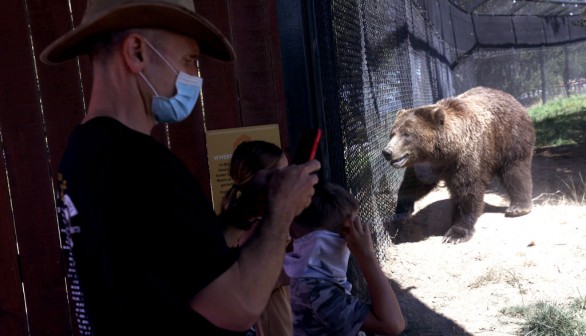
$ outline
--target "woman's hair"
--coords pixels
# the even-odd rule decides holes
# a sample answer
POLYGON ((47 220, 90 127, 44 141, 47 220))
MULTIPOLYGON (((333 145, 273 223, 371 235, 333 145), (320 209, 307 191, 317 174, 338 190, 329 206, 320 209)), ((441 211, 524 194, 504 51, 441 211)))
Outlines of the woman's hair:
POLYGON ((323 184, 318 184, 315 188, 315 193, 312 198, 311 204, 298 215, 295 219, 295 224, 307 230, 311 231, 321 229, 339 233, 342 229, 343 224, 345 219, 358 211, 358 203, 354 196, 346 189, 339 185, 332 183, 327 183, 323 184))
MULTIPOLYGON (((284 153, 278 146, 272 143, 260 140, 253 141, 246 141, 239 144, 233 152, 230 164, 230 175, 234 183, 232 187, 226 192, 222 201, 222 211, 225 212, 230 208, 234 207, 241 195, 241 187, 249 183, 260 170, 277 168, 280 161, 284 153)), ((246 230, 251 227, 243 223, 238 222, 234 223, 227 223, 233 226, 246 230), (249 227, 240 227, 243 225, 249 227)))
POLYGON ((277 145, 265 141, 257 140, 255 141, 246 141, 239 144, 235 149, 232 156, 230 164, 230 175, 236 185, 242 185, 250 181, 258 171, 266 169, 272 169, 276 168, 284 152, 277 145))

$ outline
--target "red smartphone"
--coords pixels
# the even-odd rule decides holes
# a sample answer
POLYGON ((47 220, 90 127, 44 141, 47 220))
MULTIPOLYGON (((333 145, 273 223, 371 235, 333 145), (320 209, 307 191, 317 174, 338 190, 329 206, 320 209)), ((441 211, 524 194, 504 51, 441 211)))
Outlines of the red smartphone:
POLYGON ((306 162, 315 158, 320 139, 321 139, 322 132, 320 128, 313 128, 307 130, 302 133, 299 141, 298 142, 294 157, 293 158, 292 163, 297 164, 301 164, 306 162))

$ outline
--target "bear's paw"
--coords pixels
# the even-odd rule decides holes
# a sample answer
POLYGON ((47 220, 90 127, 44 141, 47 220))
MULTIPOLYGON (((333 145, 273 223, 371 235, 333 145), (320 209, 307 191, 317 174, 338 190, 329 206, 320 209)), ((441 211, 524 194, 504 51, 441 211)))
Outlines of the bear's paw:
POLYGON ((512 205, 506 209, 505 213, 505 217, 517 217, 525 215, 531 212, 531 206, 527 207, 525 207, 517 205, 512 205))
POLYGON ((446 233, 442 241, 443 243, 447 243, 456 244, 465 242, 469 241, 472 237, 475 229, 470 229, 457 226, 452 226, 446 233))

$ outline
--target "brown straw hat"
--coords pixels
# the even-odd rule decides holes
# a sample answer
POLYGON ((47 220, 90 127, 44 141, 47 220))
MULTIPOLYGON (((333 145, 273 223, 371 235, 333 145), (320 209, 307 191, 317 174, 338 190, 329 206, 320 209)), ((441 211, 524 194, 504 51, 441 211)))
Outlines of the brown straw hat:
POLYGON ((193 0, 88 0, 87 7, 80 24, 74 29, 65 34, 46 47, 40 56, 41 61, 47 64, 54 64, 62 62, 88 52, 93 38, 105 32, 136 28, 154 28, 163 29, 189 36, 198 41, 201 53, 210 57, 224 61, 233 61, 235 57, 232 46, 219 30, 203 17, 195 12, 193 0))

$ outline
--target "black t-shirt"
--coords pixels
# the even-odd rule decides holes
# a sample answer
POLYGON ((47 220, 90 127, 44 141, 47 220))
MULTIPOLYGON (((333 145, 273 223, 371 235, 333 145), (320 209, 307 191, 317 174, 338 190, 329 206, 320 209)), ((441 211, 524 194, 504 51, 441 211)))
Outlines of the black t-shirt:
POLYGON ((70 137, 69 144, 61 163, 58 190, 59 213, 64 251, 67 257, 73 251, 68 270, 73 295, 80 299, 78 303, 78 318, 84 329, 84 317, 89 318, 93 335, 216 335, 233 334, 219 330, 189 307, 190 299, 231 266, 238 257, 238 251, 227 247, 219 224, 210 202, 193 176, 173 153, 149 136, 132 130, 112 118, 99 117, 77 127, 70 137), (82 288, 77 288, 77 277, 82 288))

